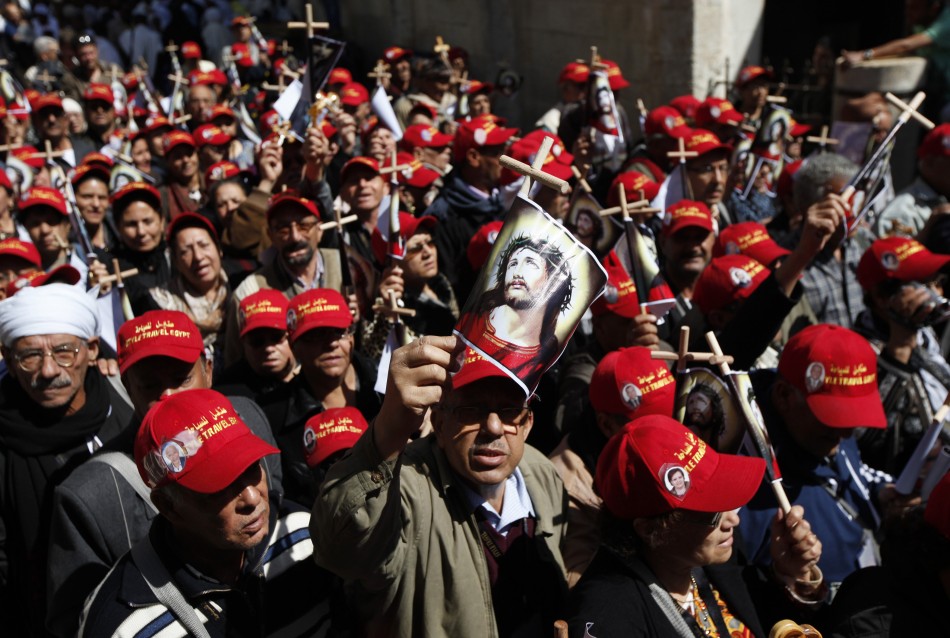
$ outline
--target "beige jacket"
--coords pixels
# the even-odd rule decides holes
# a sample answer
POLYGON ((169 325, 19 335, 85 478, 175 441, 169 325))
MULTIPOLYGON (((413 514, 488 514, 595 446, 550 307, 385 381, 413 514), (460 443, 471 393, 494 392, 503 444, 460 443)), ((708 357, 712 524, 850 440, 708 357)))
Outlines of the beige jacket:
POLYGON ((569 498, 568 521, 568 532, 561 549, 567 573, 568 585, 573 588, 593 559, 601 542, 601 521, 602 499, 594 492, 594 479, 580 457, 568 447, 568 437, 564 437, 558 447, 551 453, 550 458, 563 482, 569 498))

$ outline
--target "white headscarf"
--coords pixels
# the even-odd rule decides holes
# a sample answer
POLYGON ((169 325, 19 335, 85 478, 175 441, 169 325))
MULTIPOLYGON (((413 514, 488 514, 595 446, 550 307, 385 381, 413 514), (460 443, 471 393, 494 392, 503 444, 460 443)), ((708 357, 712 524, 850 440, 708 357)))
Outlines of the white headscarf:
POLYGON ((12 347, 16 340, 25 336, 56 334, 68 334, 86 340, 99 336, 100 329, 98 309, 94 297, 79 287, 60 283, 54 283, 38 287, 28 287, 21 290, 14 296, 0 302, 0 343, 7 347, 12 347))

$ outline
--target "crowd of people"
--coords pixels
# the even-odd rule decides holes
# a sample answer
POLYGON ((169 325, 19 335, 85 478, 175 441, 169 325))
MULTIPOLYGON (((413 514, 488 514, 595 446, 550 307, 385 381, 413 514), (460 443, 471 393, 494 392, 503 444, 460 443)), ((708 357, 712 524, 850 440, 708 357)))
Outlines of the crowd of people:
MULTIPOLYGON (((878 149, 898 119, 879 93, 854 98, 845 111, 866 135, 848 159, 819 128, 839 115, 802 123, 782 102, 770 67, 742 67, 725 97, 681 95, 631 118, 637 90, 610 59, 566 61, 555 83, 559 100, 533 123, 511 123, 492 111, 504 88, 482 80, 464 48, 438 44, 423 52, 380 42, 375 72, 365 79, 345 62, 327 70, 303 128, 275 104, 304 73, 313 50, 286 22, 305 18, 300 3, 202 1, 74 4, 0 0, 0 322, 0 617, 6 634, 21 636, 550 636, 558 623, 563 636, 763 636, 785 618, 837 637, 945 635, 942 611, 950 600, 949 431, 932 436, 950 401, 950 303, 943 296, 950 257, 950 124, 939 123, 918 142, 916 180, 895 193, 878 149), (519 236, 492 261, 493 244, 526 177, 501 163, 504 154, 571 184, 567 194, 534 182, 529 196, 602 262, 608 282, 566 343, 559 343, 539 296, 552 289, 554 314, 575 304, 565 261, 541 237, 519 236), (477 301, 484 332, 509 358, 567 349, 527 396, 522 385, 452 332, 484 269, 495 287, 477 301), (743 404, 765 425, 775 458, 763 459, 743 444, 743 404), (712 332, 734 370, 750 371, 748 388, 722 375, 703 335, 712 332), (774 477, 780 476, 789 507, 776 501, 774 477), (910 490, 894 485, 910 463, 910 490), (589 202, 624 213, 604 217, 589 202), (729 387, 746 388, 738 404, 729 387)), ((933 1, 925 14, 933 24, 950 23, 950 10, 933 1)), ((885 45, 844 63, 905 52, 885 45)), ((913 43, 931 45, 944 36, 934 28, 913 43)), ((339 36, 338 7, 327 2, 331 28, 339 36)))

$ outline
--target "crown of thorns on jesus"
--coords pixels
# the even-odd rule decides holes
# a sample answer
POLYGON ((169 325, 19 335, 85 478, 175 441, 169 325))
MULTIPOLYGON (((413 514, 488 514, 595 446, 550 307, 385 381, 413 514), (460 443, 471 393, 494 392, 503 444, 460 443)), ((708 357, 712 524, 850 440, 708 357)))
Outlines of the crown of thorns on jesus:
MULTIPOLYGON (((544 259, 547 266, 547 274, 549 278, 554 278, 559 282, 557 290, 564 290, 558 310, 562 313, 569 309, 574 286, 569 267, 569 261, 559 245, 545 239, 536 239, 526 233, 522 233, 512 239, 503 250, 499 261, 500 267, 496 276, 496 285, 503 288, 509 260, 513 253, 522 248, 526 248, 536 253, 544 259)), ((556 293, 550 299, 556 300, 556 293)))

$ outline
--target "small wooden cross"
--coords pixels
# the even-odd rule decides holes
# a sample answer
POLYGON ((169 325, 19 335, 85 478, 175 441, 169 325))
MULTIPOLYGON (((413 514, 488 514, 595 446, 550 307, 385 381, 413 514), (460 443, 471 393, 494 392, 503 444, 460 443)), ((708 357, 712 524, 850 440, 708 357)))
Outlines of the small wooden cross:
POLYGON ((169 123, 175 126, 181 124, 188 121, 192 119, 192 114, 186 114, 176 118, 170 119, 169 123))
POLYGON ((650 354, 652 359, 662 360, 677 361, 676 371, 679 373, 686 371, 688 364, 695 361, 702 362, 707 362, 713 365, 728 365, 734 362, 733 356, 723 355, 720 351, 719 355, 712 353, 690 352, 688 350, 690 331, 689 326, 682 326, 680 333, 679 347, 678 352, 654 351, 650 354))
POLYGON ((572 164, 571 167, 572 172, 578 183, 585 192, 589 194, 592 193, 592 188, 584 177, 582 173, 576 166, 572 164))
POLYGON ((600 217, 605 217, 621 213, 624 222, 632 221, 631 212, 642 214, 650 212, 660 212, 659 209, 650 208, 650 202, 643 198, 633 203, 628 203, 626 196, 626 192, 623 184, 618 184, 617 189, 621 205, 599 211, 600 217))
POLYGON ((339 207, 335 207, 334 210, 335 220, 324 222, 319 224, 321 232, 323 231, 335 228, 341 228, 345 225, 358 220, 358 216, 354 214, 342 218, 339 207))
POLYGON ((411 164, 402 164, 396 165, 396 151, 394 147, 391 154, 391 164, 392 165, 380 168, 379 173, 381 176, 392 175, 392 180, 396 182, 396 173, 406 170, 411 170, 411 164))
POLYGON ((315 97, 313 103, 308 111, 310 118, 310 126, 315 128, 319 121, 321 121, 326 112, 339 112, 339 97, 335 94, 325 94, 318 92, 315 97))
POLYGON ((935 124, 917 111, 926 96, 922 91, 916 94, 910 103, 906 103, 888 91, 885 95, 886 99, 902 111, 898 119, 906 123, 911 117, 915 119, 929 130, 935 129, 935 124))
POLYGON ((91 280, 92 285, 102 285, 116 282, 118 286, 122 286, 125 279, 139 275, 139 270, 134 268, 124 271, 121 270, 118 259, 113 259, 113 269, 111 274, 98 279, 94 277, 91 277, 92 281, 91 280))
POLYGON ((313 9, 312 4, 308 3, 305 6, 305 22, 288 22, 286 26, 289 29, 306 29, 306 34, 308 39, 312 38, 316 29, 329 29, 329 23, 323 22, 313 22, 313 9))
POLYGON ((176 83, 181 84, 185 86, 189 86, 190 82, 187 77, 183 76, 179 73, 169 74, 168 79, 176 83))
POLYGON ((289 135, 292 126, 291 120, 286 120, 281 122, 273 127, 272 131, 278 133, 277 147, 281 147, 289 135))
POLYGON ((368 77, 375 79, 378 85, 387 82, 391 79, 392 75, 389 71, 390 67, 383 59, 379 59, 373 71, 367 74, 368 77))
POLYGON ((447 67, 452 68, 448 55, 451 48, 448 44, 444 42, 442 36, 438 35, 436 37, 436 44, 433 48, 433 51, 438 54, 447 67))
POLYGON ((54 165, 58 166, 54 160, 57 157, 61 157, 65 155, 65 151, 53 151, 51 142, 47 138, 44 143, 45 152, 34 153, 27 156, 31 159, 36 159, 43 158, 47 165, 54 165))
POLYGON ((526 177, 519 193, 526 196, 531 187, 530 180, 533 179, 550 188, 562 194, 568 194, 571 186, 566 181, 545 173, 540 169, 553 143, 553 138, 548 136, 544 140, 536 155, 534 163, 530 166, 507 155, 502 155, 499 160, 502 166, 526 177))
POLYGON ((820 136, 806 136, 806 141, 819 144, 821 149, 825 151, 826 145, 838 145, 839 140, 828 137, 829 128, 826 124, 822 126, 820 136))
POLYGON ((180 49, 172 39, 164 49, 167 53, 172 54, 178 52, 180 49))
POLYGON ((597 46, 591 46, 591 56, 589 64, 592 70, 596 66, 601 65, 601 59, 599 55, 597 46))
POLYGON ((768 95, 765 100, 769 103, 780 104, 784 104, 788 101, 787 97, 779 95, 768 95))
POLYGON ((287 40, 284 39, 279 49, 279 50, 285 58, 289 53, 293 52, 293 48, 289 45, 287 40))
POLYGON ((683 138, 677 138, 678 150, 668 152, 667 156, 672 159, 677 159, 680 164, 685 164, 687 158, 691 158, 698 157, 698 152, 694 151, 685 151, 685 142, 683 138))
POLYGON ((403 308, 398 305, 396 293, 393 289, 387 290, 388 296, 388 303, 383 303, 380 299, 373 307, 373 311, 387 316, 392 320, 398 322, 401 316, 415 316, 417 312, 413 309, 403 308))
POLYGON ((47 69, 44 68, 42 73, 36 75, 35 79, 41 82, 48 88, 52 86, 52 82, 56 80, 56 76, 50 75, 47 69))

